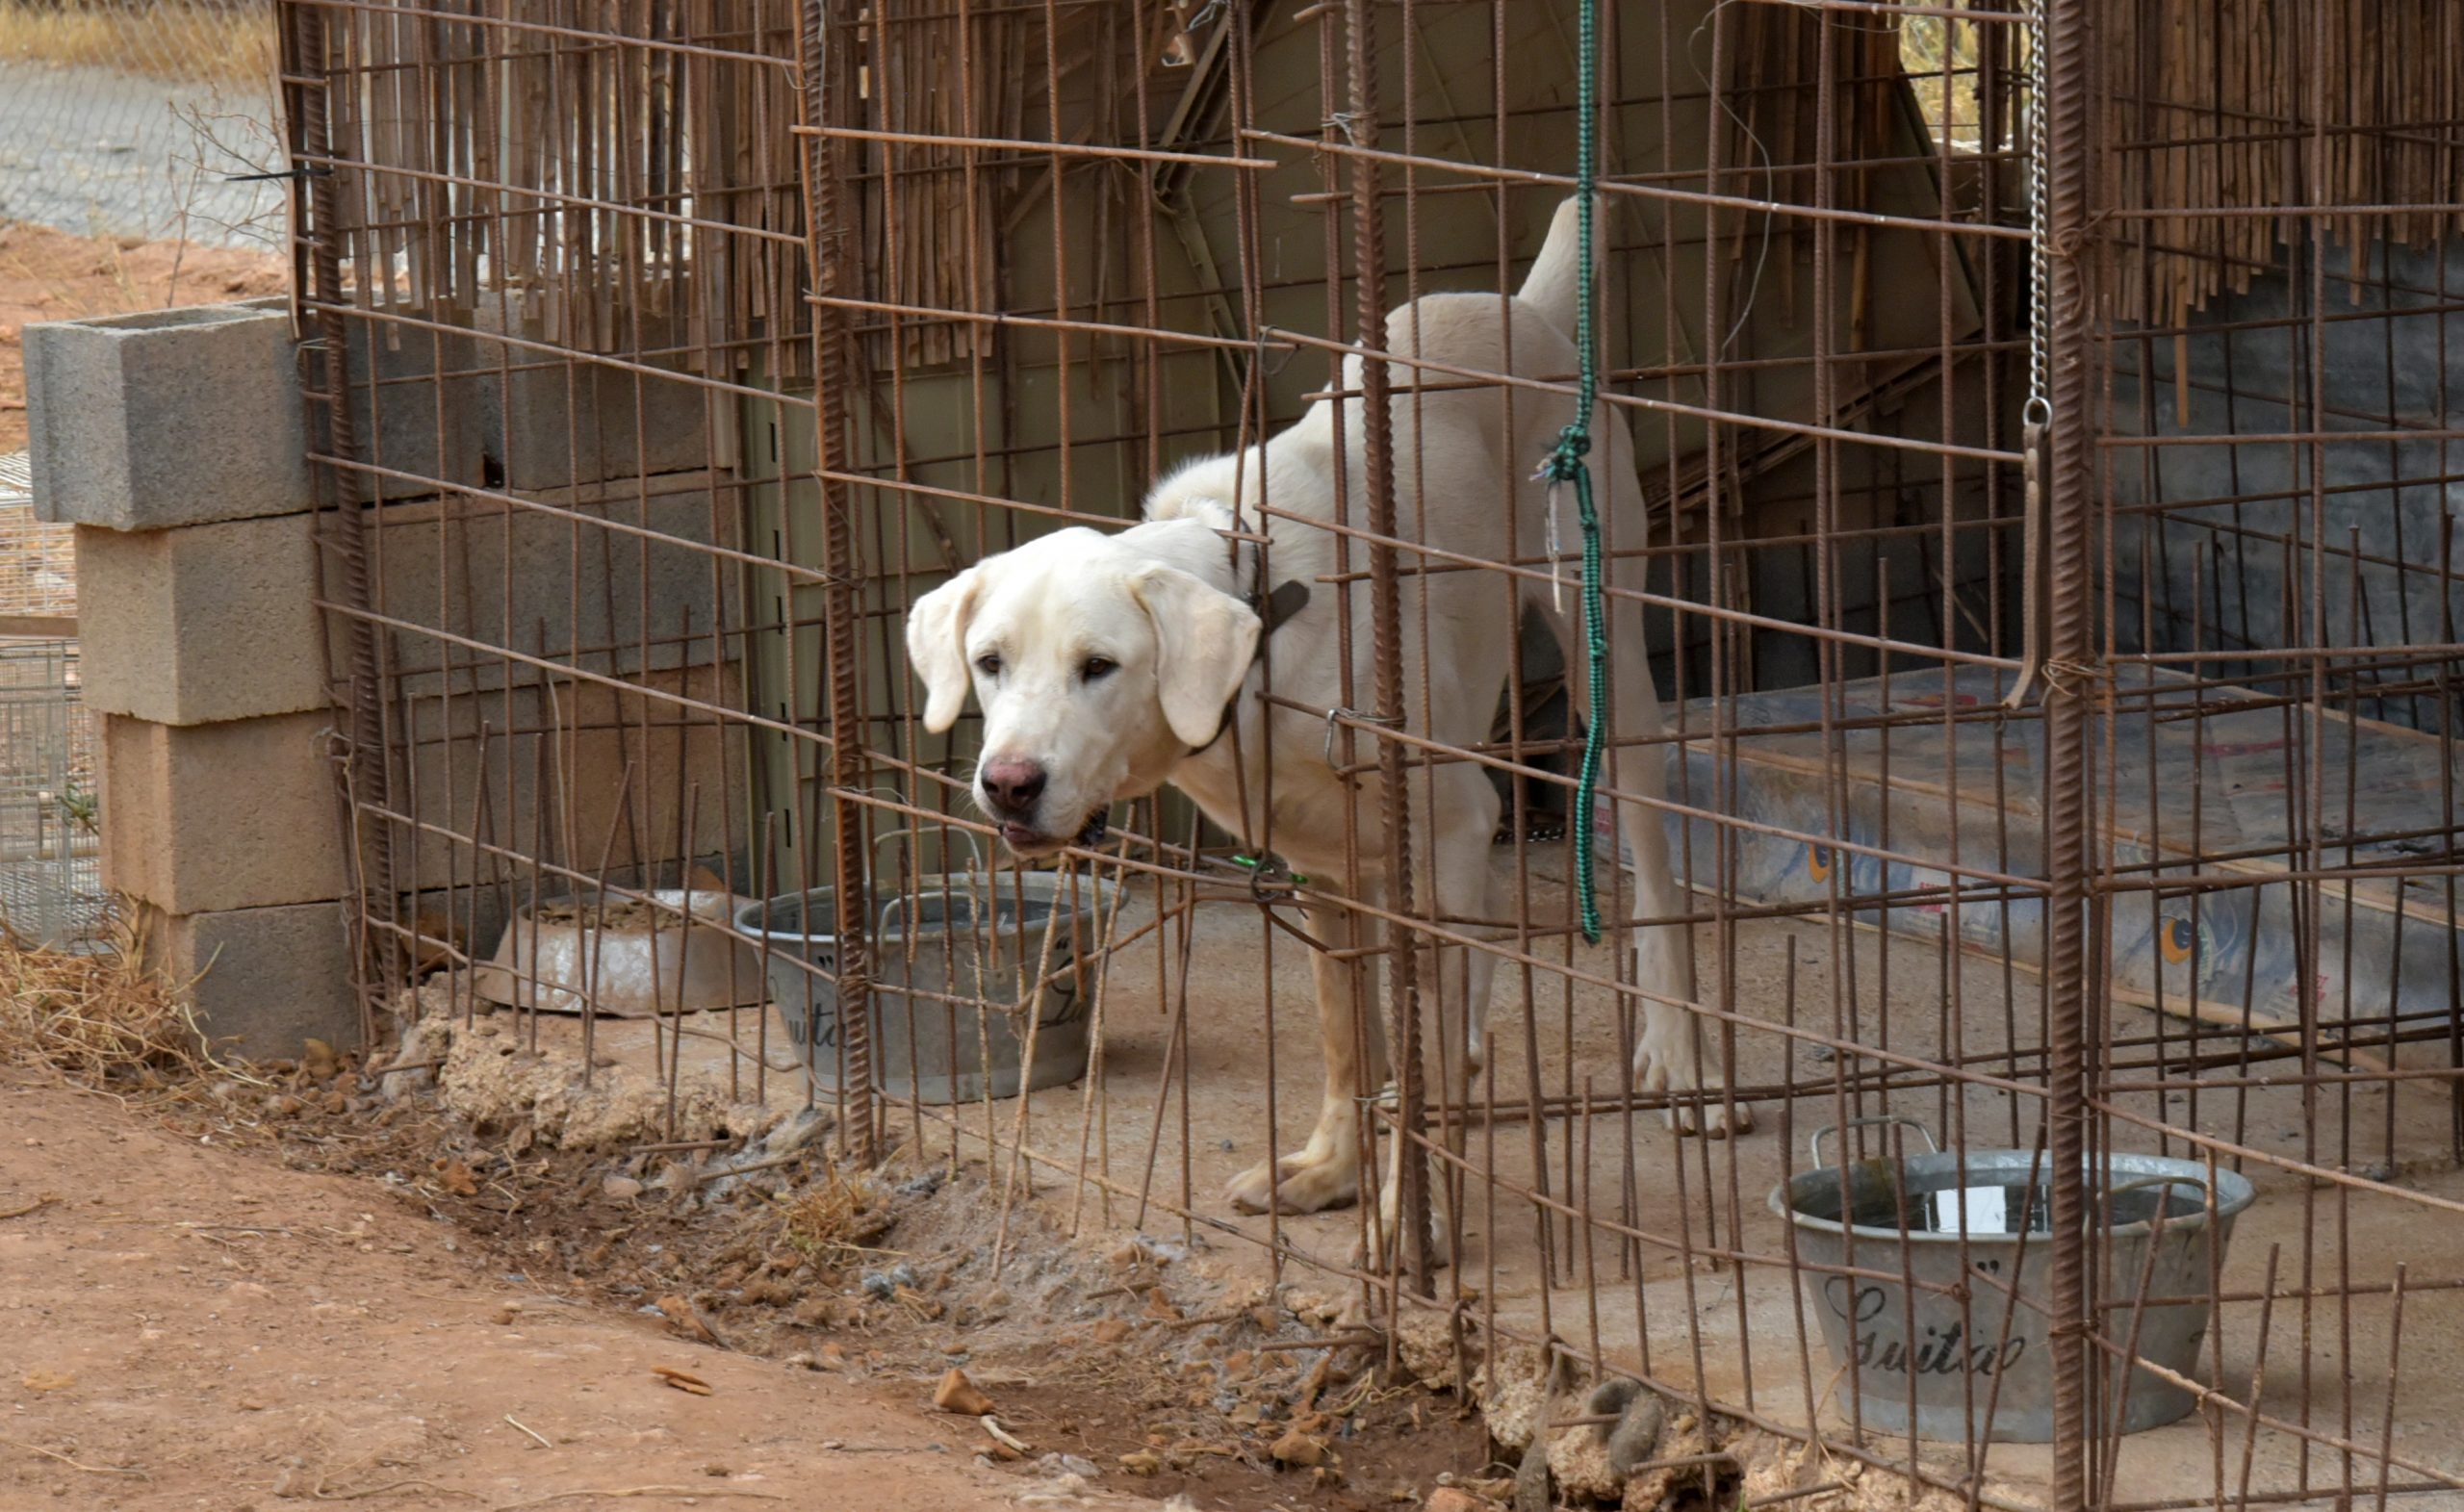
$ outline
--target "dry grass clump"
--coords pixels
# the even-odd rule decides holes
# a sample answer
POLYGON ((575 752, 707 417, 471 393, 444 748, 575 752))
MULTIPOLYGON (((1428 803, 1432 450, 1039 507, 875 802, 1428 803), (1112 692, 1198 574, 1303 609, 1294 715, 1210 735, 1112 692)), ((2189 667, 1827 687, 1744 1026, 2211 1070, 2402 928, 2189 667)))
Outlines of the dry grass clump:
POLYGON ((870 1172, 850 1172, 832 1166, 823 1178, 778 1201, 783 1242, 817 1270, 827 1273, 842 1270, 873 1252, 869 1246, 886 1234, 896 1221, 888 1188, 870 1172))
POLYGON ((42 1068, 76 1082, 107 1090, 146 1090, 198 1079, 210 1071, 220 1071, 189 1006, 182 1001, 176 987, 143 965, 141 941, 130 926, 119 924, 111 938, 90 953, 75 953, 29 943, 0 928, 0 1058, 42 1068))
POLYGON ((160 0, 122 6, 99 6, 80 0, 0 0, 0 60, 98 67, 158 79, 211 84, 253 84, 270 79, 273 62, 273 18, 270 5, 160 0))

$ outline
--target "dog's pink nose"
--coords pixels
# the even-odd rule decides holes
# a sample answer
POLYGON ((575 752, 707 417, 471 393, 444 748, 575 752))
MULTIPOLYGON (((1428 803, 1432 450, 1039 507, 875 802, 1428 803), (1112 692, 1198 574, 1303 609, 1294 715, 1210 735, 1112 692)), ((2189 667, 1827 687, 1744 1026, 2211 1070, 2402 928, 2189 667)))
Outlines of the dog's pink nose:
POLYGON ((1019 758, 1001 758, 986 762, 979 771, 979 782, 988 804, 1000 817, 1022 821, 1029 818, 1046 784, 1046 773, 1038 762, 1019 758))

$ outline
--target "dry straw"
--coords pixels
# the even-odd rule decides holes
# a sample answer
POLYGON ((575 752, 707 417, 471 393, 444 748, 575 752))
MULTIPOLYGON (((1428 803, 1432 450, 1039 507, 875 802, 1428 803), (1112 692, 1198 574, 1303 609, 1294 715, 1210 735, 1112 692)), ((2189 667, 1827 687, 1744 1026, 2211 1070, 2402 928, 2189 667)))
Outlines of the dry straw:
POLYGON ((207 1073, 233 1074, 215 1058, 179 985, 143 965, 143 941, 137 926, 122 922, 98 950, 73 952, 38 945, 0 923, 0 1058, 115 1094, 160 1091, 201 1083, 207 1073))
POLYGON ((873 1173, 845 1171, 833 1165, 824 1179, 777 1203, 783 1222, 781 1238, 820 1270, 842 1270, 873 1253, 871 1247, 895 1222, 888 1192, 873 1173))

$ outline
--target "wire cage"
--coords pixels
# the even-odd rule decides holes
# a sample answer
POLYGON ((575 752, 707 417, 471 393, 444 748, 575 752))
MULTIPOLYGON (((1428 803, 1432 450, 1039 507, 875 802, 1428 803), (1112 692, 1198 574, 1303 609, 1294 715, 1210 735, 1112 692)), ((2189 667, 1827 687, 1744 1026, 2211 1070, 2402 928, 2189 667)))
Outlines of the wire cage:
POLYGON ((2043 0, 2036 6, 1838 0, 1342 0, 1191 5, 580 0, 555 9, 282 0, 325 572, 372 1017, 425 958, 456 1013, 505 973, 533 1039, 829 1111, 850 1159, 902 1145, 991 1167, 1003 1203, 1047 1201, 1078 1231, 1167 1223, 1352 1291, 1412 1368, 1481 1400, 1501 1437, 1549 1447, 1601 1416, 1548 1382, 1622 1377, 1690 1412, 1654 1474, 1780 1465, 1757 1495, 1824 1504, 1868 1470, 1948 1504, 2118 1509, 2452 1500, 2456 1387, 2419 1342, 2456 1327, 2460 1027, 2449 233, 2463 203, 2456 16, 2424 0, 2043 0), (724 983, 619 1013, 541 965, 542 922, 608 901, 741 945, 724 983), (999 681, 1038 643, 1015 600, 1120 610, 1142 509, 1208 532, 1142 633, 1022 694, 999 681), (1066 1085, 927 1096, 916 1046, 990 1040, 998 1017, 1024 1060, 1067 1043, 1066 1085), (1121 663, 1135 685, 1002 776, 987 706, 1066 706, 1121 663), (1002 583, 1013 642, 977 644, 963 628, 1002 583), (1551 233, 1592 183, 1583 251, 1551 233), (1005 1013, 1065 981, 1068 1016, 1005 1013))
POLYGON ((90 717, 82 705, 74 640, 0 640, 0 919, 18 937, 71 949, 106 938, 113 909, 100 878, 98 791, 90 717))
POLYGON ((72 529, 36 521, 28 459, 22 453, 0 457, 0 613, 11 634, 0 640, 0 919, 20 937, 72 949, 106 938, 114 906, 99 878, 99 785, 91 718, 82 703, 77 642, 57 633, 74 627, 77 607, 72 529))

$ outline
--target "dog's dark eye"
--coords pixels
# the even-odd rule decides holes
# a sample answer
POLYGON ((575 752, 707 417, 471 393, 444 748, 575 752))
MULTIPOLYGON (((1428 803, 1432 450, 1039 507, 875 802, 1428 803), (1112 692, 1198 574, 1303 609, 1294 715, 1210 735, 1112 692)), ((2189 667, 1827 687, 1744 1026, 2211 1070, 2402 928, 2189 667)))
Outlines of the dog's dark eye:
POLYGON ((1106 678, 1117 669, 1117 663, 1108 657, 1094 656, 1086 659, 1082 664, 1080 670, 1082 680, 1091 683, 1106 678))
POLYGON ((975 665, 982 674, 989 678, 997 678, 1003 670, 1003 661, 997 653, 988 653, 977 658, 975 665))

